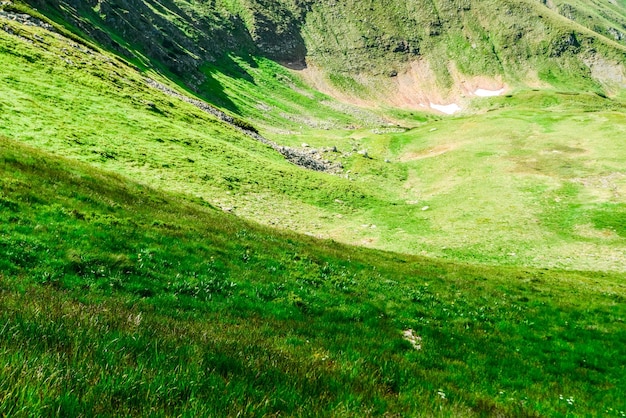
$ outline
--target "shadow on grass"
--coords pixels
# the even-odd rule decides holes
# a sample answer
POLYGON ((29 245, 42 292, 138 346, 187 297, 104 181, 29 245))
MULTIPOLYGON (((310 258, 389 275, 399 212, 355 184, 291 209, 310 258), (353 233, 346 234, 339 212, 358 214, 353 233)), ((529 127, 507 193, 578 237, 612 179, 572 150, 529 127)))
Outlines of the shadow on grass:
POLYGON ((220 75, 226 76, 230 78, 243 80, 253 86, 257 84, 250 73, 238 63, 235 57, 242 59, 253 69, 259 66, 250 55, 246 55, 234 56, 230 54, 226 54, 216 63, 203 65, 200 70, 206 79, 202 84, 198 90, 199 96, 213 104, 229 111, 239 114, 240 112, 236 104, 232 101, 230 97, 219 80, 220 75))

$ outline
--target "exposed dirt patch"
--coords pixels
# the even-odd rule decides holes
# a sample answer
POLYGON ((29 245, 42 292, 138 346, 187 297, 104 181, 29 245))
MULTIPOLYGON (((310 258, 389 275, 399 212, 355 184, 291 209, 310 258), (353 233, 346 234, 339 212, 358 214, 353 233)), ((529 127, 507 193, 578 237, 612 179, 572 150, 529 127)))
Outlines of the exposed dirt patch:
POLYGON ((554 147, 551 151, 553 153, 557 153, 578 154, 588 154, 589 152, 590 151, 581 148, 565 146, 566 145, 559 145, 554 147))
POLYGON ((429 62, 425 60, 419 60, 411 63, 406 70, 399 72, 398 75, 391 80, 392 87, 389 91, 389 96, 387 99, 392 105, 404 108, 409 108, 422 109, 426 110, 430 108, 430 103, 444 103, 448 102, 446 95, 437 87, 435 73, 431 70, 429 62))
POLYGON ((410 63, 402 70, 395 72, 393 77, 381 76, 352 75, 353 79, 363 88, 363 92, 357 94, 343 91, 331 84, 323 71, 312 62, 306 68, 296 72, 310 86, 340 101, 363 107, 375 108, 382 104, 405 109, 437 112, 451 114, 463 108, 466 101, 474 97, 504 94, 509 88, 501 79, 482 76, 469 77, 460 73, 454 68, 449 69, 453 80, 451 88, 443 88, 438 84, 435 72, 431 69, 430 64, 427 60, 421 59, 410 63), (448 111, 453 105, 454 111, 448 111))
POLYGON ((341 91, 330 84, 323 71, 313 64, 308 64, 307 67, 294 73, 298 75, 310 86, 314 89, 321 92, 342 102, 368 108, 375 107, 375 101, 362 98, 356 95, 341 91))
POLYGON ((583 185, 589 192, 604 199, 618 198, 626 194, 626 174, 618 172, 615 172, 605 176, 593 176, 582 178, 573 178, 571 182, 583 185))
POLYGON ((410 161, 423 159, 438 156, 446 153, 458 147, 454 144, 444 144, 446 145, 441 145, 418 152, 409 152, 402 155, 399 160, 402 162, 406 162, 410 161))
POLYGON ((585 238, 600 239, 620 239, 619 235, 614 231, 607 229, 596 229, 593 225, 589 224, 582 225, 576 225, 574 229, 575 233, 580 236, 585 238))

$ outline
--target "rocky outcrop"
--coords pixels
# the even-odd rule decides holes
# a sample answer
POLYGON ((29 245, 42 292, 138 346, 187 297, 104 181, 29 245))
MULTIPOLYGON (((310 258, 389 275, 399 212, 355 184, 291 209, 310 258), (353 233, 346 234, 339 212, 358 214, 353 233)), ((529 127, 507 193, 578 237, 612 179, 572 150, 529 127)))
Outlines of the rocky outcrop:
POLYGON ((22 24, 28 26, 40 27, 50 31, 54 31, 54 27, 46 22, 28 15, 29 14, 16 13, 9 11, 4 10, 0 10, 0 18, 11 20, 22 24))
POLYGON ((306 65, 305 59, 308 52, 301 34, 301 31, 308 5, 304 1, 297 2, 290 7, 274 0, 253 0, 245 2, 252 18, 248 28, 256 45, 260 51, 270 58, 285 64, 293 68, 302 68, 306 65))

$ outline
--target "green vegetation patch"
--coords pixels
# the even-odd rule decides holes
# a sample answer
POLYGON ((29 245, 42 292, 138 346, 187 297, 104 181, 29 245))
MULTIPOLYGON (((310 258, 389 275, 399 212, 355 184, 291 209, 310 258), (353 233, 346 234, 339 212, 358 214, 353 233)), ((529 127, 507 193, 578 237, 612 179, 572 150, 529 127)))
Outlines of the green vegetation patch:
MULTIPOLYGON (((517 21, 541 4, 502 2, 498 33, 487 31, 495 2, 433 3, 358 1, 351 10, 335 2, 317 2, 306 15, 299 3, 264 10, 257 2, 232 1, 215 13, 208 3, 168 1, 141 5, 145 13, 131 13, 119 4, 102 2, 112 16, 141 17, 162 23, 158 35, 176 34, 176 38, 152 46, 121 38, 124 19, 105 25, 106 10, 89 10, 83 22, 106 33, 108 47, 155 71, 141 74, 120 60, 39 28, 6 21, 0 36, 0 374, 0 416, 86 416, 381 416, 385 415, 500 416, 621 416, 626 414, 624 228, 624 107, 619 98, 609 99, 573 55, 587 41, 560 20, 520 27, 517 21), (430 53, 437 82, 448 87, 453 80, 449 60, 458 61, 461 72, 515 77, 531 68, 562 91, 522 91, 475 102, 474 113, 446 119, 390 109, 380 111, 403 126, 390 125, 375 112, 342 105, 305 86, 289 71, 262 55, 263 17, 284 34, 300 24, 312 57, 337 73, 336 83, 354 91, 355 70, 389 76, 399 63, 430 53), (313 172, 288 164, 278 153, 190 105, 147 87, 143 75, 165 81, 162 74, 190 78, 199 94, 241 118, 236 124, 248 128, 248 118, 282 144, 326 148, 345 167, 340 176, 313 172), (342 241, 396 251, 376 251, 264 227, 224 212, 342 241), (199 57, 201 26, 210 27, 216 48, 199 57), (238 51, 224 51, 230 29, 242 40, 238 51), (219 19, 241 12, 250 39, 237 19, 219 19), (608 273, 564 271, 553 267, 604 270, 608 273), (343 30, 324 34, 329 43, 321 44, 321 27, 343 30), (459 19, 468 24, 464 31, 450 30, 459 19), (476 60, 459 59, 471 50, 480 52, 476 60), (437 255, 446 261, 405 253, 437 255)), ((54 3, 44 10, 59 22, 68 17, 54 3)))
POLYGON ((194 414, 200 415, 337 414, 344 416, 429 413, 472 416, 495 413, 515 415, 615 414, 625 410, 624 327, 626 291, 623 274, 570 273, 535 269, 477 267, 362 249, 265 229, 207 207, 133 183, 126 179, 4 139, 0 140, 0 264, 0 362, 0 412, 9 415, 23 413, 47 416, 93 414, 155 415, 194 414))
POLYGON ((592 215, 592 217, 595 227, 599 229, 607 229, 614 232, 622 237, 626 237, 626 205, 622 204, 618 204, 614 205, 606 205, 607 207, 595 211, 592 215))

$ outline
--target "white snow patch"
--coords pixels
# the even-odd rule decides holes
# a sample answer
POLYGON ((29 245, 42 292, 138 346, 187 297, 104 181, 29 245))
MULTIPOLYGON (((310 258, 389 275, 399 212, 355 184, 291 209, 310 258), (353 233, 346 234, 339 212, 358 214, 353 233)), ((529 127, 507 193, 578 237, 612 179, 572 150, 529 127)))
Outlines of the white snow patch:
POLYGON ((481 97, 491 97, 498 96, 504 93, 505 89, 503 87, 502 89, 496 90, 478 89, 474 91, 474 95, 481 97))
POLYGON ((458 104, 454 103, 447 105, 442 105, 438 104, 430 103, 430 107, 441 112, 446 114, 451 115, 461 110, 461 108, 458 104))

